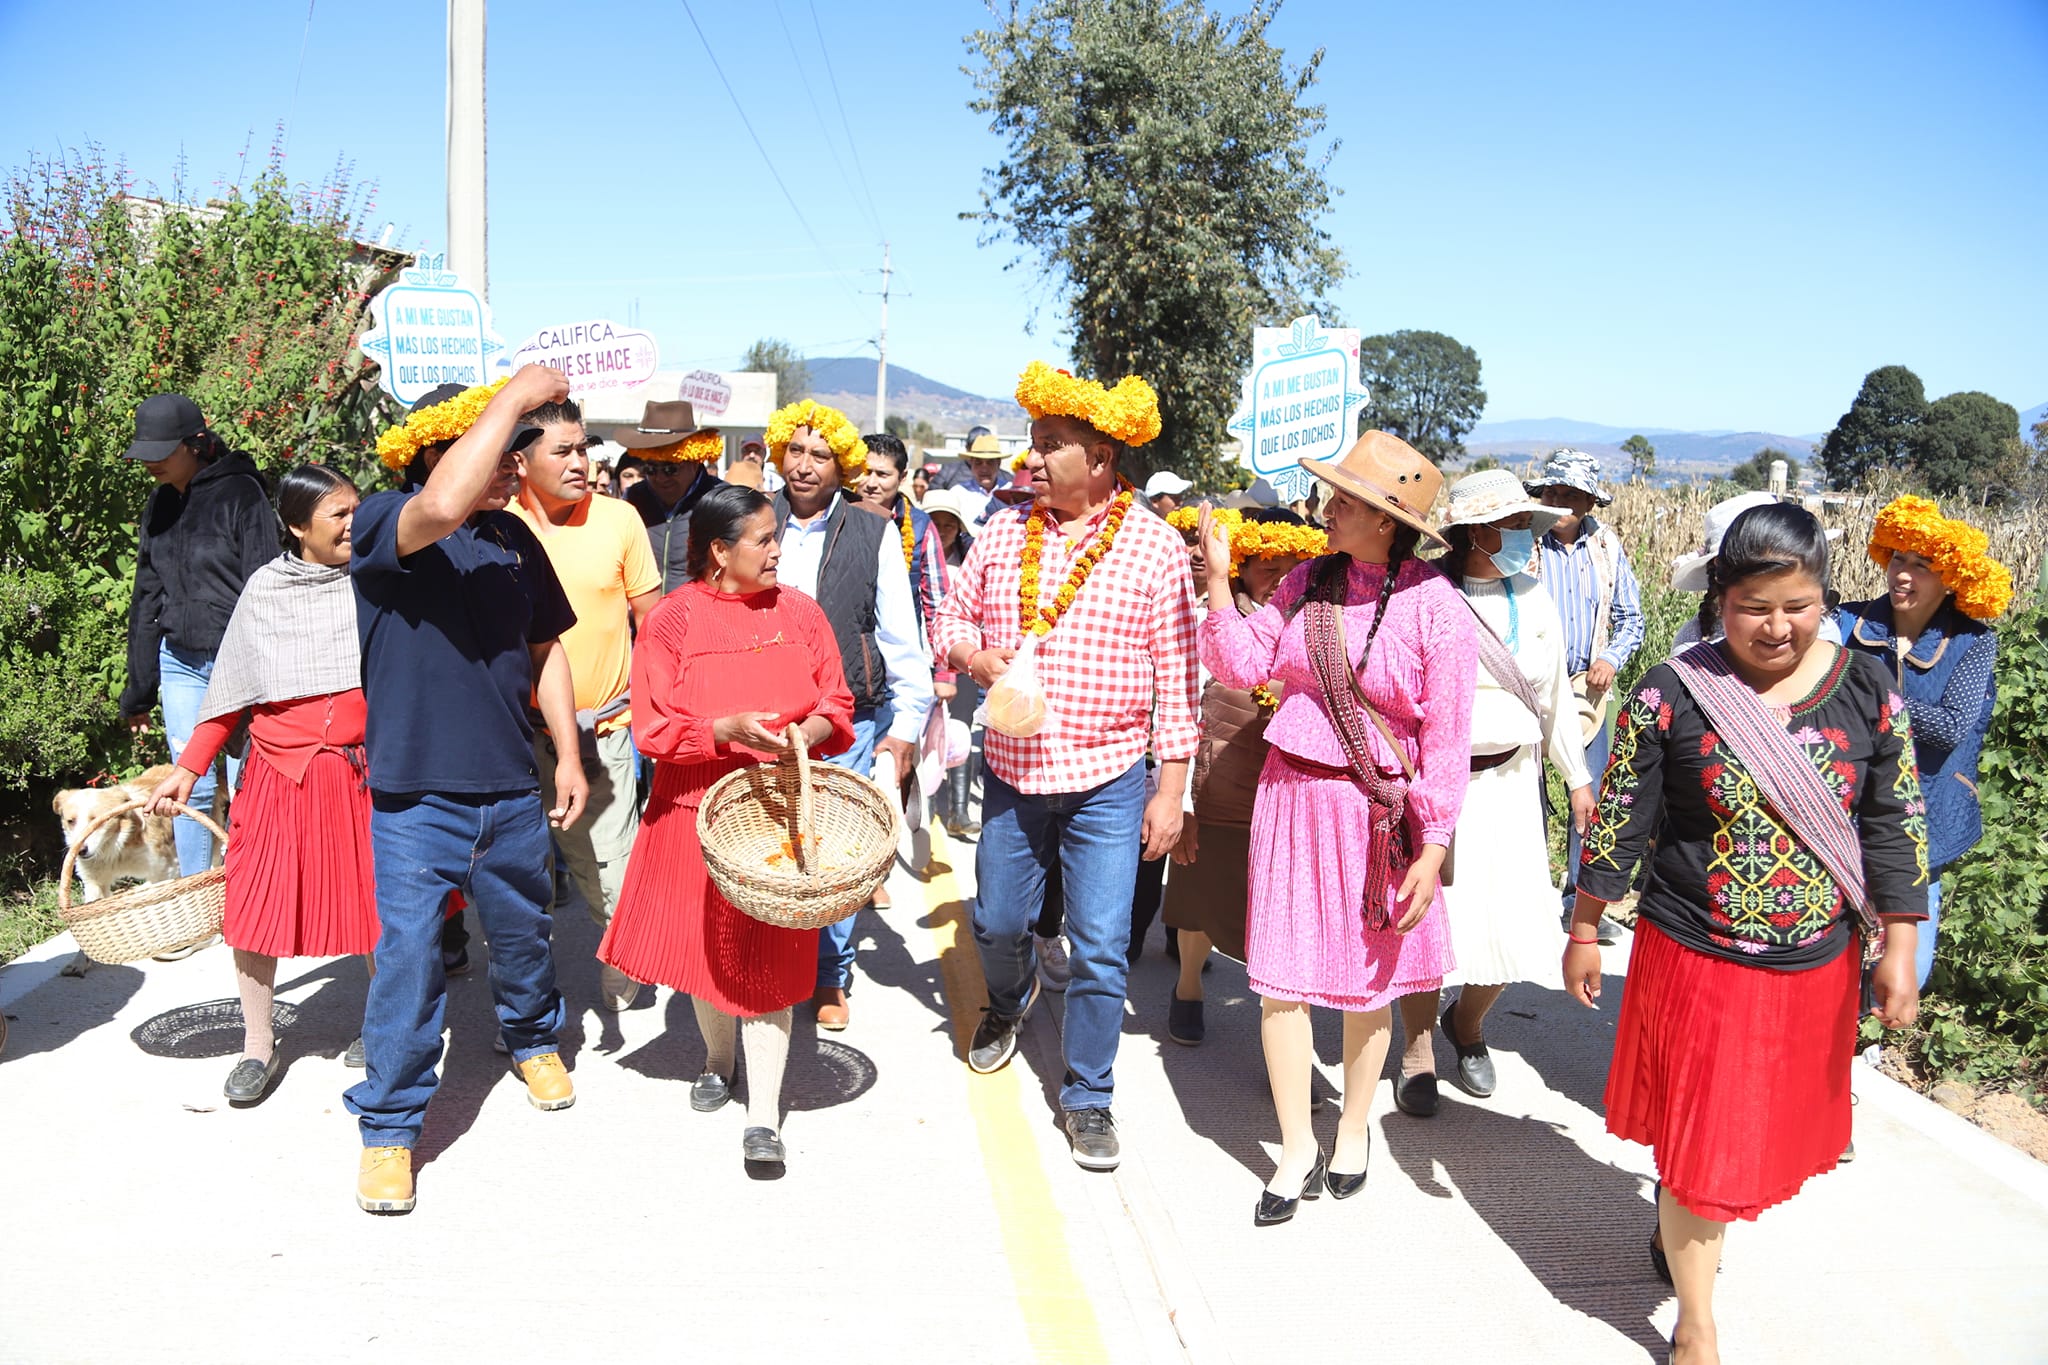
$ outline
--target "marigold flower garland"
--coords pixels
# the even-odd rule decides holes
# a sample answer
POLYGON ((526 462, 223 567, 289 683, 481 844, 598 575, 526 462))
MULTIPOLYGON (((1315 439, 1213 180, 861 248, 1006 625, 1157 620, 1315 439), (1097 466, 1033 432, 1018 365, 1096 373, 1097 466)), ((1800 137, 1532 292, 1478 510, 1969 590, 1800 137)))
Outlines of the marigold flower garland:
POLYGON ((857 429, 843 412, 809 399, 804 399, 784 406, 772 414, 764 431, 764 439, 778 468, 782 466, 789 443, 798 428, 807 427, 826 440, 840 467, 842 480, 849 481, 865 471, 867 448, 857 429))
POLYGON ((402 472, 422 448, 429 445, 457 440, 474 425, 491 399, 510 380, 508 375, 488 385, 471 388, 441 403, 413 411, 402 423, 383 432, 378 439, 375 451, 382 463, 395 472, 402 472))
POLYGON ((1270 715, 1276 711, 1280 700, 1269 684, 1260 684, 1250 689, 1250 695, 1263 714, 1270 715))
POLYGON ((907 502, 902 511, 900 526, 904 561, 907 571, 913 567, 914 553, 914 540, 912 518, 907 502))
POLYGON ((1955 594, 1957 609, 1975 620, 1992 620, 2005 611, 2014 593, 2009 568, 1988 555, 1988 538, 1983 531, 1962 521, 1943 517, 1934 501, 1911 495, 1902 495, 1879 511, 1868 548, 1869 557, 1880 566, 1887 565, 1894 550, 1915 554, 1929 561, 1944 586, 1955 594))
POLYGON ((1050 606, 1040 607, 1040 573, 1045 535, 1052 516, 1046 508, 1036 506, 1028 516, 1020 569, 1020 621, 1025 632, 1041 637, 1049 633, 1072 604, 1096 564, 1109 552, 1135 497, 1127 487, 1111 500, 1103 525, 1079 553, 1050 606))
POLYGON ((1129 447, 1141 446, 1158 436, 1162 428, 1156 393, 1144 379, 1129 375, 1107 389, 1100 382, 1075 378, 1069 371, 1053 368, 1040 361, 1033 361, 1018 379, 1014 398, 1036 420, 1049 415, 1072 416, 1129 447))
POLYGON ((644 461, 667 463, 696 462, 708 463, 719 458, 724 451, 724 437, 718 429, 712 428, 696 432, 673 445, 650 449, 642 449, 631 452, 644 461))

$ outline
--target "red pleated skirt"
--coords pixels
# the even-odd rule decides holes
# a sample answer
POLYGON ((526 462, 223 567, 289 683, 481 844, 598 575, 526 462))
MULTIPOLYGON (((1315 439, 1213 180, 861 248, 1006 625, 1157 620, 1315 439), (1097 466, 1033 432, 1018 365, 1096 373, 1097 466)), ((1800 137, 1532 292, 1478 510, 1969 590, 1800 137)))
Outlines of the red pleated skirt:
POLYGON ((253 749, 244 768, 243 785, 232 806, 225 869, 224 939, 233 947, 275 957, 364 954, 374 950, 379 934, 369 827, 370 795, 344 755, 328 749, 314 755, 301 783, 294 783, 253 749))
POLYGON ((1727 1222, 1755 1219, 1762 1210, 1790 1198, 1811 1177, 1835 1167, 1851 1136, 1850 1074, 1856 1031, 1860 959, 1853 947, 1824 967, 1790 973, 1749 966, 1691 950, 1639 919, 1635 933, 1605 1097, 1609 1132, 1652 1147, 1660 1178, 1679 1203, 1701 1217, 1727 1222))
POLYGON ((735 909, 711 883, 695 828, 700 787, 686 791, 676 768, 659 763, 611 923, 598 949, 598 958, 637 981, 659 983, 703 1000, 728 1015, 753 1016, 777 1011, 811 998, 817 980, 818 933, 770 926, 735 909))

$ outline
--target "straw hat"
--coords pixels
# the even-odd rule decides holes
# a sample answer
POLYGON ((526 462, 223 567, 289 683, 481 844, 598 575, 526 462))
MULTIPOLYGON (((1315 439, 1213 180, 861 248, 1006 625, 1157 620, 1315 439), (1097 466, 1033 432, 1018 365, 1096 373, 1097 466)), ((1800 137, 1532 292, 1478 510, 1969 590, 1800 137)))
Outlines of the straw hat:
POLYGON ((976 437, 968 443, 963 453, 964 457, 970 459, 1001 459, 1003 452, 999 439, 993 435, 985 434, 976 437))
POLYGON ((978 497, 971 498, 964 488, 931 488, 918 507, 928 515, 943 511, 955 517, 964 529, 971 531, 977 518, 986 507, 978 497))
POLYGON ((1676 556, 1672 562, 1671 587, 1678 592, 1704 593, 1709 586, 1707 565, 1717 554, 1729 528, 1740 514, 1752 508, 1775 504, 1779 499, 1767 492, 1747 492, 1715 504, 1706 512, 1703 551, 1676 556))
POLYGON ((1488 524, 1523 514, 1531 516, 1531 532, 1540 538, 1563 514, 1560 509, 1547 507, 1533 500, 1515 475, 1504 469, 1490 469, 1466 475, 1451 486, 1442 527, 1488 524))
POLYGON ((1401 439, 1381 430, 1366 431, 1340 460, 1326 461, 1301 458, 1298 465, 1330 486, 1355 496, 1448 548, 1441 535, 1428 524, 1427 517, 1443 485, 1443 476, 1434 464, 1401 439))

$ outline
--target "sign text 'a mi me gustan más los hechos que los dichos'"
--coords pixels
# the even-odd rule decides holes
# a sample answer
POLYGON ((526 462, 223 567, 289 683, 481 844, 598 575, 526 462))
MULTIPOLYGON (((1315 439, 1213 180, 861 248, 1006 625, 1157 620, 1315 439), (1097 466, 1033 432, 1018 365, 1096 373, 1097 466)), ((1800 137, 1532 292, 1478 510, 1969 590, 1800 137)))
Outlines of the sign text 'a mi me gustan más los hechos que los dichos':
POLYGON ((541 363, 562 371, 568 378, 572 395, 635 388, 648 382, 658 369, 659 355, 654 336, 605 319, 591 319, 541 328, 522 343, 512 356, 514 367, 528 363, 541 363))
POLYGON ((411 404, 436 387, 450 383, 473 386, 491 381, 493 369, 503 365, 504 343, 492 327, 489 308, 480 295, 455 272, 445 268, 445 255, 421 256, 418 264, 400 272, 399 280, 376 295, 370 303, 372 325, 358 343, 361 350, 380 365, 379 385, 402 403, 411 404))
POLYGON ((1228 426, 1243 442, 1242 461, 1256 476, 1264 477, 1286 501, 1304 496, 1312 478, 1297 463, 1302 459, 1335 459, 1351 445, 1354 422, 1352 411, 1367 401, 1359 370, 1360 332, 1347 329, 1325 330, 1312 314, 1283 327, 1254 329, 1251 362, 1237 409, 1228 426))

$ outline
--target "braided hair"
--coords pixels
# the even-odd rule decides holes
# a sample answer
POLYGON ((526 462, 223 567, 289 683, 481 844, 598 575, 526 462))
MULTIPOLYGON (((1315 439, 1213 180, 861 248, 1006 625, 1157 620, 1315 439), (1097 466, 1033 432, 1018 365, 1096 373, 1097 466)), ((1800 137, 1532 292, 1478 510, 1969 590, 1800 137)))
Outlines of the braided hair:
MULTIPOLYGON (((1341 611, 1346 604, 1351 555, 1338 552, 1320 557, 1313 564, 1309 584, 1300 597, 1285 610, 1285 615, 1289 620, 1311 601, 1327 602, 1341 611)), ((1362 675, 1369 660, 1373 642, 1386 618, 1388 606, 1404 563, 1413 557, 1420 540, 1420 531, 1398 522, 1390 546, 1385 575, 1377 600, 1376 612, 1359 661, 1358 671, 1362 675)))

